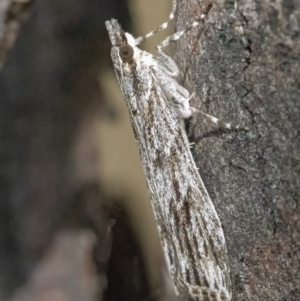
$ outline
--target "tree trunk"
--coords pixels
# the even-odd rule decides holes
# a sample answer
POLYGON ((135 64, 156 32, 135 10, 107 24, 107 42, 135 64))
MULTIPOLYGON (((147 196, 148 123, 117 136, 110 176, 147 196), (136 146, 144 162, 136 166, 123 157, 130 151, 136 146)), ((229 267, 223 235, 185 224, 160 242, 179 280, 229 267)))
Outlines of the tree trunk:
MULTIPOLYGON (((191 92, 195 91, 195 97, 191 101, 192 106, 216 117, 249 130, 226 130, 218 128, 200 115, 194 114, 190 124, 189 133, 195 143, 192 151, 201 176, 215 205, 224 229, 231 267, 233 286, 233 300, 262 300, 266 301, 283 300, 300 300, 300 211, 299 207, 300 169, 300 141, 299 137, 300 121, 300 43, 299 36, 300 6, 298 1, 286 0, 280 2, 264 1, 227 1, 213 1, 213 5, 201 26, 194 29, 176 43, 176 60, 182 72, 182 84, 191 92)), ((177 22, 177 31, 185 28, 190 21, 199 18, 208 2, 191 1, 180 1, 177 22)))

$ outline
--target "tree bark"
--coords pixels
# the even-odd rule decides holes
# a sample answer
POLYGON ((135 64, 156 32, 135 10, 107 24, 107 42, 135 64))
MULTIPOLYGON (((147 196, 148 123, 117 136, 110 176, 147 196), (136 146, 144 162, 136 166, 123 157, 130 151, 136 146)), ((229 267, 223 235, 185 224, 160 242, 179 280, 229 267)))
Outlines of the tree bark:
MULTIPOLYGON (((300 211, 299 207, 300 169, 300 142, 299 138, 300 120, 300 43, 299 36, 300 6, 298 1, 286 0, 280 2, 262 1, 228 1, 213 1, 213 5, 201 26, 194 29, 176 43, 176 60, 182 72, 181 82, 191 92, 195 91, 195 96, 191 102, 192 106, 216 117, 249 130, 226 130, 217 128, 200 115, 194 114, 190 124, 189 134, 195 142, 193 153, 201 176, 215 205, 224 229, 231 267, 233 286, 233 301, 248 300, 300 300, 300 211)), ((208 2, 202 1, 180 1, 177 22, 177 30, 181 30, 201 15, 208 2)))

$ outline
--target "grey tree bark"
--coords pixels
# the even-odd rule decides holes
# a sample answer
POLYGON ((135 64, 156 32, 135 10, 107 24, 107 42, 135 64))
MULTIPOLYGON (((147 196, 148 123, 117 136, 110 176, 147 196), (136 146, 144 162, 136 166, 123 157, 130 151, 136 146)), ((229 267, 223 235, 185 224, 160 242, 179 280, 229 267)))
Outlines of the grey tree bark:
MULTIPOLYGON (((193 153, 200 173, 219 214, 225 233, 230 261, 233 281, 233 300, 271 300, 300 300, 300 211, 299 207, 300 169, 300 141, 299 137, 300 121, 300 42, 299 37, 300 5, 299 1, 287 0, 278 2, 268 1, 212 1, 213 6, 200 29, 194 29, 176 44, 176 60, 182 72, 182 84, 191 91, 195 91, 195 96, 191 103, 194 107, 219 118, 224 121, 249 128, 248 131, 218 129, 200 115, 192 117, 189 132, 195 142, 193 153)), ((177 24, 177 30, 181 29, 200 15, 206 2, 201 0, 180 1, 177 24)))

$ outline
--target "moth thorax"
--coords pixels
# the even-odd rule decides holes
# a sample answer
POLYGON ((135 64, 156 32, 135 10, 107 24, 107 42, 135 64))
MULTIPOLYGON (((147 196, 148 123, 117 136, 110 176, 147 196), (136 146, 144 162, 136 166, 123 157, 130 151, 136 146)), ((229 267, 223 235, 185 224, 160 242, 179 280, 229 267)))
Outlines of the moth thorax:
POLYGON ((124 44, 126 45, 121 45, 119 48, 119 53, 121 58, 123 62, 128 62, 133 61, 134 53, 134 49, 128 44, 124 44))

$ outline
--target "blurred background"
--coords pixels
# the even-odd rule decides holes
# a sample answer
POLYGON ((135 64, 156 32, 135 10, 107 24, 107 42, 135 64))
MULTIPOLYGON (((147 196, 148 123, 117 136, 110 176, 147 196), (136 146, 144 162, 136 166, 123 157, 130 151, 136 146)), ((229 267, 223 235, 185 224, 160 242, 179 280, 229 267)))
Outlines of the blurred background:
MULTIPOLYGON (((117 18, 124 28, 136 36, 148 33, 167 19, 171 6, 171 1, 151 0, 85 0, 2 0, 0 4, 0 57, 2 69, 0 76, 0 160, 1 164, 0 179, 0 300, 142 300, 151 300, 163 295, 172 294, 159 243, 137 147, 135 143, 126 107, 116 80, 110 57, 110 44, 104 22, 112 18, 117 18)), ((142 47, 154 53, 156 44, 173 31, 173 23, 169 28, 145 43, 142 47)))

